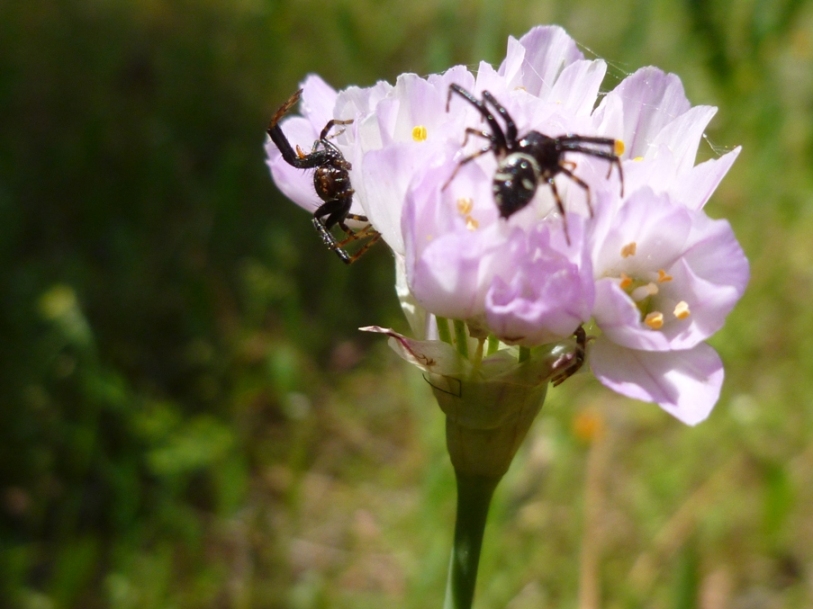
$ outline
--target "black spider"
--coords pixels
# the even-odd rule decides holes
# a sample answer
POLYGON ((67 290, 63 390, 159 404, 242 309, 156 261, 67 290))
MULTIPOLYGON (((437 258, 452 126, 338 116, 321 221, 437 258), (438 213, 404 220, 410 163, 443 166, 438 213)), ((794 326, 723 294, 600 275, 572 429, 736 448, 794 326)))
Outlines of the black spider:
POLYGON ((490 92, 484 91, 481 101, 457 84, 451 84, 447 100, 447 113, 452 93, 456 93, 474 106, 486 121, 491 133, 471 128, 466 128, 463 146, 467 142, 469 135, 476 135, 489 141, 488 145, 461 160, 443 188, 449 184, 461 166, 486 153, 493 151, 499 162, 493 181, 493 193, 501 217, 506 218, 528 205, 534 197, 538 184, 543 181, 550 186, 558 209, 563 219, 566 238, 570 244, 564 207, 553 178, 561 172, 586 190, 588 209, 593 216, 589 185, 573 173, 576 164, 563 158, 566 153, 575 152, 609 160, 608 178, 614 164, 618 169, 623 197, 623 174, 619 156, 623 151, 623 142, 610 138, 569 135, 551 137, 532 130, 519 138, 517 127, 505 107, 500 104, 490 92), (490 104, 506 125, 503 130, 486 104, 490 104))
POLYGON ((579 326, 574 333, 576 340, 576 346, 574 352, 557 364, 555 368, 562 368, 551 379, 552 385, 555 387, 559 385, 579 371, 584 364, 586 359, 586 350, 587 336, 582 326, 579 326))
POLYGON ((324 203, 315 210, 312 223, 325 244, 338 255, 343 262, 350 264, 355 261, 380 238, 380 234, 369 225, 358 231, 351 230, 346 223, 347 218, 357 221, 369 222, 367 217, 350 213, 354 191, 351 186, 349 171, 352 165, 344 158, 342 153, 328 138, 328 133, 334 126, 351 124, 353 120, 330 120, 321 132, 318 140, 314 142, 310 153, 306 154, 297 146, 295 152, 278 124, 281 118, 300 100, 301 89, 289 98, 277 111, 270 122, 267 132, 280 151, 284 160, 289 164, 300 169, 315 169, 313 180, 316 193, 324 203), (342 248, 347 244, 357 239, 367 239, 366 243, 357 251, 351 255, 342 248), (348 236, 343 240, 338 242, 329 230, 337 224, 348 236))

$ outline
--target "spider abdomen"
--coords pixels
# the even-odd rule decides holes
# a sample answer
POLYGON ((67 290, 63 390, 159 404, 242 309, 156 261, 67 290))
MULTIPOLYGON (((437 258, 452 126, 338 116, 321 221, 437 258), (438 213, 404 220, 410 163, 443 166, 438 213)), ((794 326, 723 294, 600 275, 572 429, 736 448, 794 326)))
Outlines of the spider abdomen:
POLYGON ((494 177, 492 187, 495 201, 501 217, 506 218, 528 205, 535 195, 540 173, 539 163, 530 155, 519 151, 508 155, 499 165, 494 177))

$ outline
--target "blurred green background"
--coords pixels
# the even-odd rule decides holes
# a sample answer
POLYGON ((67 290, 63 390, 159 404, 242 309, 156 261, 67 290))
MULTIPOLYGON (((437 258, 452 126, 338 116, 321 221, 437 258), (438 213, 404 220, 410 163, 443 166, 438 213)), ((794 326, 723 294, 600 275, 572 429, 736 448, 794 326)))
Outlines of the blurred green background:
POLYGON ((681 75, 691 102, 721 106, 699 155, 709 159, 742 143, 744 151, 707 209, 712 216, 729 218, 752 263, 752 285, 713 343, 727 363, 724 394, 709 422, 687 429, 653 406, 620 399, 583 374, 554 391, 497 495, 486 536, 476 605, 484 608, 749 608, 813 606, 813 2, 807 0, 618 0, 387 3, 376 0, 171 0, 0 0, 0 607, 27 609, 94 608, 440 608, 453 521, 454 489, 443 438, 443 419, 420 375, 391 354, 382 340, 355 330, 370 323, 406 330, 395 300, 391 257, 382 245, 349 269, 322 248, 305 213, 280 197, 266 171, 262 149, 268 118, 308 72, 317 72, 337 88, 484 60, 500 62, 508 33, 519 36, 537 23, 560 23, 581 45, 610 64, 605 90, 642 65, 654 64, 681 75))

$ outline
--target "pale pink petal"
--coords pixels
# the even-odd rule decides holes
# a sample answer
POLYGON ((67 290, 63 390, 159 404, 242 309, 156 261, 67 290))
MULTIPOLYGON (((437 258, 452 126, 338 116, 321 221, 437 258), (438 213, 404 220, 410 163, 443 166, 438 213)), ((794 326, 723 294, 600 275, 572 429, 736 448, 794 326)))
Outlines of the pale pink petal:
POLYGON ((706 127, 717 111, 717 107, 707 106, 695 106, 668 124, 652 139, 651 146, 656 150, 660 147, 665 147, 670 151, 675 163, 675 174, 686 174, 694 165, 699 144, 706 127))
MULTIPOLYGON (((520 38, 519 42, 525 49, 519 81, 512 81, 508 83, 511 88, 522 86, 526 91, 542 98, 547 99, 563 69, 570 64, 584 58, 576 44, 560 26, 537 26, 520 38)), ((503 74, 503 65, 499 72, 503 74)))
POLYGON ((671 191, 675 199, 690 209, 702 209, 710 198, 723 178, 727 173, 741 151, 741 147, 738 147, 728 153, 716 159, 711 159, 692 168, 688 175, 674 186, 671 191))
POLYGON ((336 118, 353 118, 352 114, 340 117, 333 115, 338 93, 320 77, 310 73, 302 84, 301 111, 302 115, 311 122, 315 129, 317 134, 322 130, 329 120, 336 118))
POLYGON ((660 352, 640 351, 625 348, 599 338, 590 348, 590 365, 595 375, 604 385, 621 394, 635 399, 656 403, 667 412, 688 425, 694 425, 706 419, 718 400, 724 376, 722 361, 714 350, 703 342, 690 350, 660 352))
POLYGON ((560 106, 562 112, 576 116, 588 116, 594 108, 597 96, 606 71, 606 62, 599 60, 580 60, 565 66, 555 83, 549 97, 549 101, 560 106))
POLYGON ((597 124, 604 125, 600 132, 609 133, 623 140, 626 148, 625 158, 647 157, 651 143, 666 125, 690 109, 691 105, 686 98, 681 81, 676 75, 665 73, 653 66, 640 69, 623 80, 616 88, 606 95, 594 114, 597 124))

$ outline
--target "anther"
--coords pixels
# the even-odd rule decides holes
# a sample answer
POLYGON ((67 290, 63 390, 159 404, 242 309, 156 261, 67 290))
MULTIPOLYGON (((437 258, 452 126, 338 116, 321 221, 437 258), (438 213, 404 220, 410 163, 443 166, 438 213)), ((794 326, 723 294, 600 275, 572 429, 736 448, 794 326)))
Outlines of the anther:
POLYGON ((668 282, 673 280, 673 277, 667 274, 665 270, 659 268, 658 272, 658 276, 657 281, 660 283, 668 282))
POLYGON ((456 200, 457 208, 460 214, 464 215, 468 215, 472 211, 473 207, 473 199, 466 197, 461 197, 456 200))
POLYGON ((624 290, 631 286, 633 282, 632 278, 627 275, 627 274, 622 272, 621 274, 619 287, 624 290))
POLYGON ((412 132, 412 137, 414 141, 419 142, 424 141, 428 138, 428 133, 426 127, 422 125, 414 126, 412 132))
POLYGON ((650 313, 645 317, 644 322, 649 328, 656 330, 660 329, 663 325, 664 321, 663 314, 659 312, 655 311, 650 313))
POLYGON ((623 141, 621 140, 616 139, 614 142, 614 152, 615 156, 620 156, 624 153, 625 149, 625 145, 623 141))
POLYGON ((630 242, 622 247, 621 251, 621 255, 623 258, 627 258, 636 254, 637 248, 637 242, 630 242))
POLYGON ((682 320, 688 318, 691 314, 689 306, 687 302, 681 300, 675 307, 673 312, 676 318, 682 320))
POLYGON ((479 226, 479 222, 475 219, 470 216, 467 216, 465 220, 466 224, 466 228, 471 231, 472 231, 476 230, 479 226))

